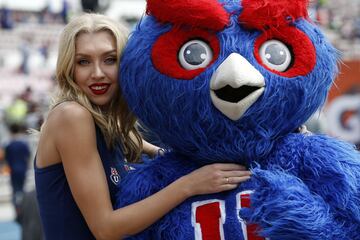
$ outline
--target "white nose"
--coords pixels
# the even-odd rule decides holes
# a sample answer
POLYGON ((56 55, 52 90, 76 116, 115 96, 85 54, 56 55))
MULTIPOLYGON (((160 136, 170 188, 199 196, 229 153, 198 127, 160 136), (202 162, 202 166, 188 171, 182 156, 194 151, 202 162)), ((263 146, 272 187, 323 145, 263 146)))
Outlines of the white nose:
POLYGON ((212 102, 217 109, 230 119, 235 121, 241 118, 241 117, 245 112, 261 95, 264 91, 265 87, 265 83, 263 75, 241 55, 237 53, 231 53, 217 69, 212 76, 210 82, 210 94, 212 102))

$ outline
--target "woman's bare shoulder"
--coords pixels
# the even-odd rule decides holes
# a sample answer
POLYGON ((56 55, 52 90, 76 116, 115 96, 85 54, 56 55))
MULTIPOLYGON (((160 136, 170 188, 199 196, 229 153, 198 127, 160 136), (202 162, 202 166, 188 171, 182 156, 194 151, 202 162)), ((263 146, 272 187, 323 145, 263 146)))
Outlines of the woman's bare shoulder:
POLYGON ((52 133, 58 136, 67 133, 74 133, 80 131, 88 126, 88 127, 92 127, 94 122, 91 113, 84 107, 78 103, 73 101, 69 101, 60 104, 51 110, 47 118, 44 126, 44 130, 52 133))
POLYGON ((87 125, 88 129, 91 129, 92 119, 90 112, 86 108, 75 102, 63 102, 52 109, 49 113, 41 129, 37 153, 37 167, 45 167, 62 161, 59 153, 59 149, 62 149, 64 145, 75 139, 74 135, 82 135, 86 134, 86 130, 82 130, 79 123, 87 125))
POLYGON ((91 118, 91 113, 84 107, 78 103, 74 101, 68 101, 60 104, 51 110, 48 116, 48 121, 62 121, 60 122, 67 121, 72 121, 75 119, 91 118))

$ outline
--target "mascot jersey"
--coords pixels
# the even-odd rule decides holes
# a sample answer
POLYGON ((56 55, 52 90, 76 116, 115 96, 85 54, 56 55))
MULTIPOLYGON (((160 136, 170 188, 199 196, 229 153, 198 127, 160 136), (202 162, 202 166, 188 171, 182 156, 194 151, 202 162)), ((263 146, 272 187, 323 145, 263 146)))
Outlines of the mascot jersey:
POLYGON ((324 104, 329 89, 337 73, 337 52, 329 43, 315 24, 308 19, 307 0, 147 0, 147 14, 134 30, 124 51, 120 67, 120 84, 130 106, 145 126, 155 133, 172 150, 126 177, 118 198, 118 208, 138 201, 160 190, 178 178, 204 165, 218 162, 243 164, 252 171, 251 179, 234 190, 220 193, 189 198, 143 232, 129 239, 186 240, 240 240, 245 239, 360 240, 360 155, 352 145, 327 135, 307 135, 295 133, 296 129, 324 104))

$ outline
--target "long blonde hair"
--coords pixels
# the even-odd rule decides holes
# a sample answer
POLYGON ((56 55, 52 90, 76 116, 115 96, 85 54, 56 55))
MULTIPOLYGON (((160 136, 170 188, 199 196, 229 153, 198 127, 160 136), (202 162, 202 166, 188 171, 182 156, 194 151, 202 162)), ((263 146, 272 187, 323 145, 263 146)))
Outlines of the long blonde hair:
POLYGON ((66 25, 60 37, 59 46, 59 50, 56 69, 56 77, 58 84, 58 92, 50 108, 52 108, 58 104, 65 101, 76 101, 87 109, 92 115, 96 123, 102 131, 106 142, 109 148, 114 148, 118 143, 122 148, 124 154, 128 161, 135 162, 139 159, 142 148, 142 139, 135 126, 136 122, 136 118, 130 110, 121 93, 121 86, 111 102, 109 109, 106 113, 106 117, 102 112, 99 106, 93 105, 90 101, 77 85, 74 80, 75 44, 77 36, 81 33, 95 33, 101 31, 106 31, 112 34, 115 39, 117 48, 117 56, 119 60, 127 39, 129 33, 122 25, 103 15, 92 13, 87 13, 75 18, 66 25))

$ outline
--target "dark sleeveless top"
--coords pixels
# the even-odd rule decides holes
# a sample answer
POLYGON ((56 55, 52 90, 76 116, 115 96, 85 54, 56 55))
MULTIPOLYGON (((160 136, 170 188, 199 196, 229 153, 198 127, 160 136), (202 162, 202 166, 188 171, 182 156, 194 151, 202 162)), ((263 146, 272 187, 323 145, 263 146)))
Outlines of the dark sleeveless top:
MULTIPOLYGON (((90 231, 80 211, 73 198, 66 178, 62 163, 58 163, 44 168, 37 168, 35 164, 35 180, 39 209, 46 240, 90 240, 95 238, 90 231)), ((116 194, 119 190, 119 185, 121 180, 127 173, 130 168, 125 162, 120 147, 111 151, 107 149, 105 141, 100 129, 96 126, 96 134, 97 146, 107 178, 108 185, 112 203, 114 207, 116 194)))

